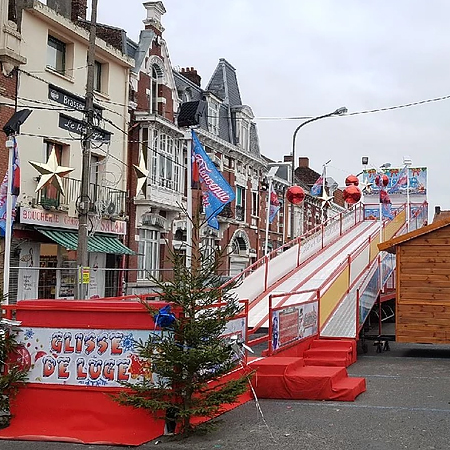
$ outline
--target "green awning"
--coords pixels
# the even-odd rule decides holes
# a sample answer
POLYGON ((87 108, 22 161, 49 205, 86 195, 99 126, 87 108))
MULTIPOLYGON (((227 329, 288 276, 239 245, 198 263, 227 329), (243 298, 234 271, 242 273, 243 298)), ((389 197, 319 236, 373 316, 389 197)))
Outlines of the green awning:
MULTIPOLYGON (((135 253, 133 251, 123 244, 116 238, 111 236, 97 234, 88 238, 88 252, 92 252, 116 254, 126 254, 130 255, 135 253)), ((35 228, 41 233, 63 247, 69 250, 78 250, 78 236, 77 232, 56 229, 42 228, 35 228)))

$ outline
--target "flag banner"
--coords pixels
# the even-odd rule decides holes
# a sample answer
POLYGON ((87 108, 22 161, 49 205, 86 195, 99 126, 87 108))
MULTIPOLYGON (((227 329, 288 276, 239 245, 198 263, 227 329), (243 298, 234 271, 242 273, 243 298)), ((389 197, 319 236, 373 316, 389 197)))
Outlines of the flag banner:
POLYGON ((408 179, 408 167, 404 167, 398 174, 398 176, 396 180, 392 183, 392 185, 388 191, 390 194, 395 193, 401 189, 399 188, 405 188, 407 187, 408 179))
MULTIPOLYGON (((17 142, 15 138, 16 137, 12 137, 14 144, 13 152, 12 191, 11 190, 12 198, 12 222, 14 221, 15 215, 15 208, 18 196, 20 192, 20 166, 17 142)), ((0 186, 0 236, 4 236, 6 229, 7 204, 8 185, 9 173, 9 169, 8 169, 0 186)))
POLYGON ((208 156, 205 150, 199 140, 194 130, 192 130, 193 149, 192 150, 198 169, 199 178, 203 194, 203 204, 208 225, 218 230, 219 226, 217 216, 227 204, 235 199, 235 192, 227 182, 223 176, 208 156))
MULTIPOLYGON (((427 168, 421 167, 406 167, 401 168, 391 168, 383 169, 381 173, 387 175, 389 179, 389 183, 387 187, 389 194, 394 194, 397 196, 396 203, 400 203, 399 196, 406 196, 407 187, 409 183, 409 194, 422 196, 427 194, 427 168), (408 182, 406 177, 408 177, 408 182)), ((380 186, 377 185, 375 181, 380 172, 375 169, 368 169, 363 172, 363 182, 371 185, 371 193, 366 192, 364 196, 371 196, 375 197, 379 194, 380 186)), ((423 202, 418 199, 417 201, 423 202)))
POLYGON ((280 202, 277 195, 274 191, 271 191, 270 194, 269 215, 269 223, 271 224, 275 218, 277 214, 280 209, 280 202))
POLYGON ((389 195, 387 191, 381 188, 380 193, 380 202, 382 206, 382 216, 391 220, 395 217, 393 215, 392 212, 392 206, 391 201, 389 195))
POLYGON ((316 181, 312 187, 310 191, 310 194, 313 196, 318 196, 322 194, 323 185, 324 177, 324 171, 322 174, 316 181))

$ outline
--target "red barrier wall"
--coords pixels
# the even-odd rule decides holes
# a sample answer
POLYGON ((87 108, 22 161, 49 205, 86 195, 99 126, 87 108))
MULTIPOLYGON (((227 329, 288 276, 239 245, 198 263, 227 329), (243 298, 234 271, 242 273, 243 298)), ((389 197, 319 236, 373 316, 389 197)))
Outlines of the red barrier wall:
MULTIPOLYGON (((34 383, 28 383, 25 388, 21 388, 11 407, 13 418, 9 427, 0 431, 0 439, 45 440, 103 444, 139 445, 164 434, 164 421, 156 419, 146 411, 120 405, 111 399, 110 395, 122 389, 81 385, 73 385, 34 383)), ((57 328, 63 330, 77 329, 120 330, 151 330, 155 328, 151 315, 139 301, 106 299, 93 301, 53 300, 39 300, 21 301, 16 307, 16 319, 22 322, 21 328, 57 328)), ((164 306, 164 302, 154 302, 155 308, 159 309, 164 306)))

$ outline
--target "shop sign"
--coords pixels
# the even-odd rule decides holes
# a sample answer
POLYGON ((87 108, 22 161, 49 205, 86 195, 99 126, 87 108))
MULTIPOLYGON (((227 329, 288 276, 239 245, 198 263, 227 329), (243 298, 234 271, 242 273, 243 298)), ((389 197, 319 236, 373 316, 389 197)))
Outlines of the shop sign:
MULTIPOLYGON (((136 383, 144 378, 156 382, 158 377, 152 371, 150 363, 138 356, 138 342, 147 340, 149 336, 149 330, 115 330, 93 329, 68 329, 32 327, 22 329, 18 335, 23 363, 29 367, 28 382, 35 383, 65 385, 77 385, 111 387, 120 387, 122 382, 136 383)), ((168 332, 152 330, 151 334, 160 336, 164 333, 171 336, 168 332)))
MULTIPOLYGON (((49 227, 53 227, 78 230, 79 226, 79 221, 77 217, 71 217, 66 213, 55 211, 48 211, 36 208, 20 207, 20 223, 25 224, 35 225, 49 227)), ((102 219, 98 232, 125 235, 126 233, 126 221, 120 220, 111 221, 111 220, 102 219)))

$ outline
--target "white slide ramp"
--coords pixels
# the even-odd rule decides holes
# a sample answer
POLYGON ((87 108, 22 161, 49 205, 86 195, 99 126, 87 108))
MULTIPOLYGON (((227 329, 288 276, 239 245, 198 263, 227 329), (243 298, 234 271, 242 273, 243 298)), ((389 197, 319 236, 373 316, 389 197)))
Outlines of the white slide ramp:
MULTIPOLYGON (((364 221, 358 223, 332 243, 326 246, 312 258, 300 263, 299 267, 293 268, 290 273, 277 280, 268 287, 261 296, 250 303, 249 314, 249 326, 253 328, 268 327, 269 295, 273 294, 318 289, 326 290, 323 284, 347 259, 349 255, 364 243, 379 227, 379 223, 372 221, 364 221)), ((308 300, 311 296, 311 292, 293 295, 287 297, 278 297, 273 300, 272 307, 301 303, 308 300)), ((285 260, 289 260, 288 251, 276 258, 278 265, 283 266, 285 260)))

